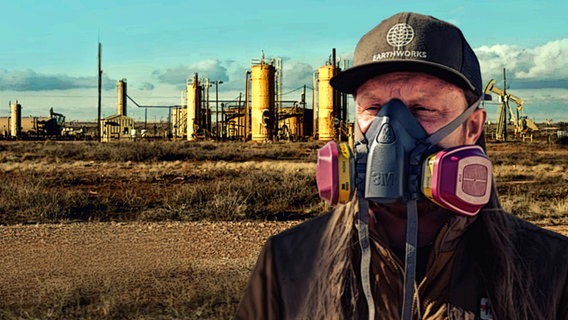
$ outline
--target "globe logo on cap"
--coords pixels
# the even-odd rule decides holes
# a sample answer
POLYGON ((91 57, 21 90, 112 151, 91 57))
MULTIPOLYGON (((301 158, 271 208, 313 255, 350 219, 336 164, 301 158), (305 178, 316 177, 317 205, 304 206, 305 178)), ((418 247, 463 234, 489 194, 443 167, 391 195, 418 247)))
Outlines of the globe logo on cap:
POLYGON ((414 36, 414 32, 413 28, 409 25, 404 23, 398 23, 389 29, 386 36, 388 44, 399 49, 404 46, 408 44, 413 40, 414 36))

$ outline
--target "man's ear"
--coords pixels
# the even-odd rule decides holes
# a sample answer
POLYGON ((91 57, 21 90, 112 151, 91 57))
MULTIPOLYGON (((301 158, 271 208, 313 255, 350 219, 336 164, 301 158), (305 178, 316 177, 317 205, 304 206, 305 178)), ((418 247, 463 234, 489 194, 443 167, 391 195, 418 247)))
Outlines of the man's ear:
POLYGON ((476 109, 470 116, 466 122, 466 144, 475 144, 478 139, 481 135, 483 131, 486 118, 486 113, 485 109, 476 109))

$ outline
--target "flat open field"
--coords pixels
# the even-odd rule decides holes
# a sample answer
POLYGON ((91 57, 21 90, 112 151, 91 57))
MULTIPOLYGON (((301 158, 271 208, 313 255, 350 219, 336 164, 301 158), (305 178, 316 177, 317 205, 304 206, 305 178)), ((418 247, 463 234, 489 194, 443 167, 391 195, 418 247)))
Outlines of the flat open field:
POLYGON ((19 314, 18 310, 31 311, 30 318, 48 318, 51 313, 56 319, 63 315, 73 318, 144 319, 142 318, 227 319, 235 309, 249 273, 263 242, 268 236, 291 226, 298 222, 187 222, 133 223, 87 223, 32 225, 0 227, 0 262, 2 273, 0 280, 0 319, 6 319, 15 316, 27 318, 24 314, 19 314))
MULTIPOLYGON (((285 221, 272 221, 228 216, 230 220, 178 216, 178 221, 157 208, 146 208, 144 214, 130 220, 131 213, 114 217, 91 220, 78 218, 56 222, 42 221, 46 217, 34 216, 27 222, 10 223, 0 226, 0 319, 56 319, 63 318, 102 319, 231 319, 261 246, 267 237, 292 226, 307 218, 285 221)), ((151 197, 157 199, 166 197, 184 185, 196 182, 190 179, 192 170, 207 170, 214 172, 215 167, 200 161, 161 162, 153 164, 132 162, 115 163, 84 161, 67 162, 38 159, 29 155, 23 156, 8 155, 0 165, 3 174, 23 177, 22 173, 40 174, 43 179, 73 181, 72 187, 65 183, 51 193, 63 196, 69 191, 74 199, 83 194, 95 197, 105 194, 129 195, 135 203, 151 197)), ((504 206, 515 213, 549 229, 568 235, 567 175, 568 151, 564 148, 535 147, 528 149, 518 145, 503 145, 491 145, 489 153, 495 164, 495 174, 504 206)), ((238 170, 291 170, 297 173, 313 170, 313 160, 287 162, 283 167, 280 160, 264 160, 256 163, 224 163, 220 165, 238 170)), ((0 203, 0 214, 14 214, 6 210, 0 203)))

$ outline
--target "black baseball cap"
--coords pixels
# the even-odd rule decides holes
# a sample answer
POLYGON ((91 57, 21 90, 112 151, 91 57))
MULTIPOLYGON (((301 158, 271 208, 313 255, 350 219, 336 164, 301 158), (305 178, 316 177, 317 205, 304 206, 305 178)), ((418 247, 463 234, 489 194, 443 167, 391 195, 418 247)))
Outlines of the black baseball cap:
POLYGON ((359 41, 354 52, 353 66, 338 74, 330 80, 331 85, 339 91, 352 94, 365 82, 375 76, 392 72, 421 72, 433 75, 458 86, 472 91, 478 96, 482 95, 482 82, 479 62, 474 52, 467 42, 459 28, 454 25, 430 16, 415 13, 403 12, 384 20, 368 32, 359 41))

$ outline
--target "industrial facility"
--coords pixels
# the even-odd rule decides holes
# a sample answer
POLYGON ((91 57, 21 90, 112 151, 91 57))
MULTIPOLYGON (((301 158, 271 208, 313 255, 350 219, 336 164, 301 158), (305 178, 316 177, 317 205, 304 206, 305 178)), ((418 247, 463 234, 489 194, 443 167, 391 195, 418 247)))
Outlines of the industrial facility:
POLYGON ((49 116, 42 117, 34 116, 22 116, 22 106, 16 99, 15 103, 9 102, 10 110, 10 117, 0 117, 0 137, 7 139, 15 139, 24 137, 31 138, 38 138, 57 137, 62 135, 65 124, 65 116, 61 114, 54 112, 52 107, 49 111, 49 116))
MULTIPOLYGON (((205 140, 226 141, 232 140, 260 142, 322 140, 347 140, 352 130, 348 122, 347 97, 332 88, 328 81, 340 71, 334 49, 328 62, 314 73, 311 90, 313 94, 311 106, 306 103, 306 84, 299 100, 282 100, 282 60, 278 58, 266 59, 263 53, 260 59, 253 60, 250 68, 244 75, 244 93, 233 101, 219 101, 218 96, 218 88, 222 81, 213 81, 202 75, 195 74, 187 81, 184 96, 180 105, 170 106, 159 106, 169 108, 169 128, 158 137, 163 138, 193 141, 205 140), (211 89, 215 89, 215 99, 211 99, 211 89)), ((0 118, 3 139, 65 139, 71 135, 75 138, 79 137, 77 130, 66 126, 65 116, 55 113, 51 108, 49 117, 21 117, 22 105, 17 102, 11 105, 10 117, 0 118)), ((158 106, 139 106, 127 93, 127 80, 123 79, 117 82, 117 114, 100 119, 99 124, 88 134, 82 131, 82 138, 100 139, 100 141, 130 140, 140 138, 147 138, 145 122, 143 128, 127 115, 128 98, 140 108, 153 108, 158 106)))
MULTIPOLYGON (((348 141, 353 134, 353 127, 349 120, 347 96, 333 89, 329 80, 348 66, 345 60, 340 68, 334 48, 328 61, 313 73, 311 88, 304 84, 299 100, 283 100, 282 59, 261 57, 251 61, 250 69, 243 74, 244 81, 243 90, 235 100, 219 100, 218 91, 222 81, 209 79, 206 75, 193 74, 186 82, 180 105, 169 106, 140 106, 127 92, 127 79, 118 80, 116 114, 100 119, 100 91, 99 96, 99 123, 65 123, 66 117, 50 108, 48 116, 22 116, 22 106, 18 101, 10 102, 10 117, 0 117, 0 139, 16 140, 39 139, 52 139, 97 140, 103 142, 130 140, 150 140, 159 139, 193 141, 240 141, 261 142, 294 141, 348 141), (149 130, 146 118, 143 124, 128 116, 127 103, 129 99, 136 107, 145 109, 146 115, 149 108, 168 108, 168 123, 152 124, 149 130), (305 101, 308 87, 312 96, 310 105, 305 101)), ((543 132, 550 141, 550 126, 542 130, 523 112, 524 100, 506 91, 506 77, 503 69, 504 89, 498 88, 492 79, 483 90, 487 99, 491 100, 491 93, 498 96, 497 124, 488 122, 485 128, 488 141, 502 141, 513 140, 532 141, 534 134, 543 132), (516 111, 509 105, 511 101, 516 103, 516 111)), ((559 139, 561 129, 556 127, 559 139)))
POLYGON ((101 119, 99 126, 99 129, 101 133, 101 140, 108 142, 114 140, 128 140, 134 138, 136 138, 137 134, 135 127, 135 122, 133 118, 127 116, 127 84, 126 79, 118 80, 117 87, 117 114, 101 119))
POLYGON ((306 106, 306 85, 299 101, 282 100, 282 59, 275 58, 267 59, 263 56, 258 60, 253 62, 250 69, 245 73, 244 97, 228 102, 219 102, 216 97, 214 109, 210 104, 210 89, 214 87, 216 96, 220 81, 211 81, 196 74, 186 83, 185 105, 175 107, 170 110, 171 130, 175 137, 191 141, 200 140, 234 140, 260 142, 277 141, 319 140, 323 141, 336 140, 346 140, 350 133, 348 119, 346 98, 330 86, 329 81, 334 75, 340 72, 334 50, 328 64, 319 68, 313 78, 314 98, 311 107, 306 106))

